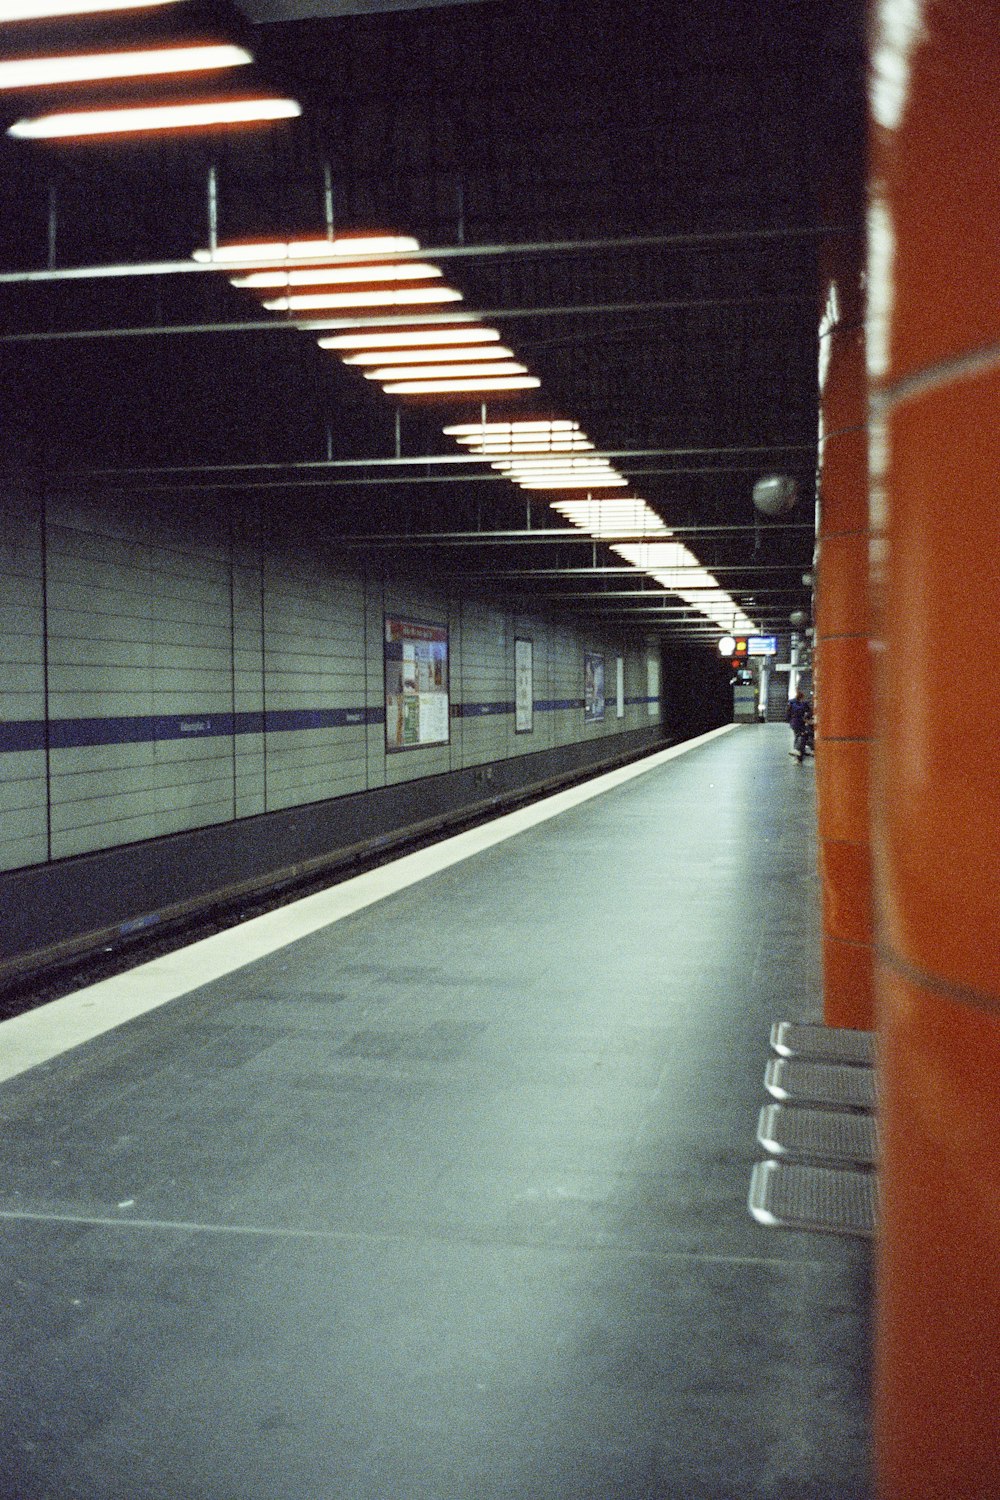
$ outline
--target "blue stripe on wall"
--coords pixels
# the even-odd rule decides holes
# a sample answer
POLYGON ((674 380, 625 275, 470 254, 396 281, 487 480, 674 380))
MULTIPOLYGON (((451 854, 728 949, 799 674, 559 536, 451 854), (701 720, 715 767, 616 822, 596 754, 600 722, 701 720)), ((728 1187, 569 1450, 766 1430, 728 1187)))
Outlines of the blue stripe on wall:
POLYGON ((512 715, 515 710, 514 702, 486 702, 474 703, 466 702, 452 704, 452 712, 454 717, 465 718, 502 714, 512 715))
POLYGON ((0 752, 16 752, 45 750, 45 721, 28 720, 30 721, 0 722, 0 752))
MULTIPOLYGON (((269 710, 265 713, 165 715, 55 719, 49 723, 49 745, 54 749, 145 743, 249 734, 385 724, 383 708, 350 707, 334 709, 269 710)), ((46 724, 41 720, 0 722, 0 753, 44 750, 46 746, 46 724)), ((515 704, 509 701, 452 703, 452 717, 465 718, 515 714, 515 704)), ((584 709, 584 700, 580 697, 556 700, 535 700, 533 706, 536 713, 584 709)), ((636 696, 626 698, 626 704, 634 706, 659 701, 654 697, 636 696)))
MULTIPOLYGON (((50 744, 53 749, 160 742, 200 738, 229 737, 233 735, 341 727, 384 723, 384 712, 378 708, 351 707, 340 709, 304 710, 277 710, 260 713, 80 718, 52 720, 50 724, 50 744)), ((45 724, 41 721, 0 724, 0 751, 45 748, 45 724)))

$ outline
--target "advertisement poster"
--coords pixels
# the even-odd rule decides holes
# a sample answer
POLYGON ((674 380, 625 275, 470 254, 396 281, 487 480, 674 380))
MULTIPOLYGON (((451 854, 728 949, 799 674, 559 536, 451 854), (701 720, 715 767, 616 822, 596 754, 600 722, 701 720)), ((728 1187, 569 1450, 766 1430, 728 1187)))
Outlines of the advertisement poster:
POLYGON ((622 719, 625 715, 624 672, 624 659, 620 656, 616 656, 616 719, 622 719))
POLYGON ((386 735, 387 751, 395 751, 449 742, 448 637, 447 627, 386 617, 384 644, 386 735))
POLYGON ((595 722, 603 720, 605 713, 605 696, 604 655, 596 653, 584 652, 584 722, 595 722))
POLYGON ((533 731, 533 644, 531 640, 515 638, 515 733, 527 733, 533 731))
POLYGON ((659 716, 660 678, 659 660, 650 656, 647 660, 647 713, 650 718, 659 716))

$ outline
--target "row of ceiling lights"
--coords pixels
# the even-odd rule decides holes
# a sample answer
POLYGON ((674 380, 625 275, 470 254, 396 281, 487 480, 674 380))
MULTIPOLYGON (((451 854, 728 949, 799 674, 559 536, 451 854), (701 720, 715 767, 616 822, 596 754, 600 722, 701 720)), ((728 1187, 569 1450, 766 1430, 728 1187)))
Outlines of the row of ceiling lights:
POLYGON ((287 314, 331 313, 333 326, 357 329, 386 314, 427 314, 435 326, 409 330, 414 336, 395 343, 403 329, 371 346, 346 344, 336 337, 320 338, 319 345, 338 354, 346 365, 362 367, 364 378, 379 384, 387 394, 409 396, 507 392, 539 388, 540 383, 501 341, 498 330, 483 327, 479 318, 469 312, 439 311, 463 300, 461 292, 444 284, 441 268, 415 260, 367 262, 358 257, 418 252, 420 244, 409 236, 372 236, 226 245, 193 252, 198 261, 226 266, 266 266, 230 278, 232 286, 260 294, 279 290, 283 295, 262 297, 264 310, 287 314))
MULTIPOLYGON (((80 52, 51 56, 22 55, 0 59, 0 92, 56 90, 62 98, 67 87, 134 80, 137 84, 195 76, 218 73, 252 64, 253 56, 242 47, 221 43, 157 46, 107 52, 80 52)), ((108 101, 106 107, 58 111, 23 118, 13 123, 6 133, 17 139, 37 140, 93 137, 160 130, 195 129, 293 118, 302 112, 296 100, 271 96, 235 97, 215 89, 212 97, 139 103, 108 101)), ((4 0, 0 10, 4 22, 48 21, 182 3, 182 0, 4 0)), ((14 37, 21 44, 26 39, 20 30, 14 37)))
MULTIPOLYGON (((230 278, 235 288, 282 294, 262 299, 265 310, 286 314, 327 313, 326 326, 348 330, 317 341, 390 395, 445 397, 538 389, 540 382, 502 341, 498 330, 483 326, 475 313, 439 310, 463 300, 460 292, 445 285, 439 267, 414 260, 371 262, 360 257, 418 252, 418 242, 409 236, 367 236, 219 246, 193 252, 196 260, 246 272, 230 278), (385 328, 386 313, 397 313, 400 324, 416 320, 415 308, 430 326, 385 328)), ((751 631, 755 626, 642 499, 593 500, 591 490, 626 487, 629 482, 601 457, 577 423, 567 420, 488 423, 445 427, 445 433, 526 491, 587 491, 586 498, 552 501, 553 508, 576 528, 597 539, 615 538, 610 549, 724 629, 751 631)), ((222 44, 150 47, 130 51, 0 59, 0 92, 127 80, 161 79, 247 66, 254 58, 243 48, 222 44)), ((7 133, 21 139, 57 139, 290 118, 302 112, 294 99, 218 99, 135 105, 45 114, 15 122, 7 133)), ((47 20, 178 4, 181 0, 6 0, 2 10, 6 21, 47 20)))
MULTIPOLYGON (((415 260, 375 263, 359 261, 360 255, 418 253, 418 241, 403 235, 229 245, 194 252, 201 263, 268 267, 229 278, 233 286, 258 293, 280 290, 284 295, 263 300, 263 308, 280 314, 331 313, 347 330, 317 340, 391 395, 440 397, 535 388, 541 385, 500 341, 500 331, 483 326, 472 313, 444 314, 433 326, 384 328, 384 315, 405 306, 429 307, 462 300, 460 292, 440 284, 440 268, 415 260)), ((642 499, 594 500, 592 490, 628 487, 627 479, 594 452, 594 445, 577 422, 568 419, 491 422, 450 424, 443 432, 526 491, 586 491, 586 498, 552 501, 552 507, 575 527, 598 539, 613 538, 612 550, 722 629, 753 631, 754 625, 688 549, 674 539, 660 517, 642 499)))

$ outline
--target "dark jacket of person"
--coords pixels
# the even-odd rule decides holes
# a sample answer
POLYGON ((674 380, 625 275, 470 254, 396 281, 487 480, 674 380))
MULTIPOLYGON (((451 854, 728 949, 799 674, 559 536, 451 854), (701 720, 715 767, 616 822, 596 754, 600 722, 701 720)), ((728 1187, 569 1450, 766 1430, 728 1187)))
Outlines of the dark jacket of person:
POLYGON ((803 734, 811 719, 811 705, 808 700, 796 698, 790 701, 787 715, 788 721, 796 736, 803 734))

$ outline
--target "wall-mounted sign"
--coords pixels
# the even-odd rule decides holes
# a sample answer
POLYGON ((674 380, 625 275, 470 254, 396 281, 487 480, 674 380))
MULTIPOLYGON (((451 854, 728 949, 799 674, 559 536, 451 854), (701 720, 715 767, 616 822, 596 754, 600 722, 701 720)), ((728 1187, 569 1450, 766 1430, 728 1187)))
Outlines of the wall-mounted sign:
POLYGON ((603 654, 588 652, 584 652, 584 722, 595 722, 603 720, 605 715, 605 662, 603 654))
POLYGON ((616 704, 616 719, 624 719, 625 713, 624 676, 624 658, 618 655, 615 659, 615 672, 616 684, 615 688, 616 704))
POLYGON ((386 617, 384 639, 386 746, 389 752, 449 742, 448 633, 445 626, 386 617))
POLYGON ((746 648, 747 654, 753 656, 772 656, 777 654, 777 636, 751 636, 747 639, 746 648))
POLYGON ((515 638, 515 733, 529 733, 533 731, 533 645, 531 640, 515 638))

